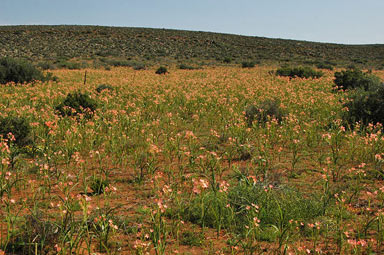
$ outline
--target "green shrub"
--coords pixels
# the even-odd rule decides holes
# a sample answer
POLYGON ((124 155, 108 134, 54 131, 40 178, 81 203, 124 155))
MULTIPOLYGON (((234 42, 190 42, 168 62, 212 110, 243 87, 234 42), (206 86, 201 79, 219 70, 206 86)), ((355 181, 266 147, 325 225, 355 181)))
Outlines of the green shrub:
POLYGON ((246 121, 247 121, 249 127, 251 127, 253 122, 255 120, 260 123, 265 123, 272 118, 274 118, 279 122, 281 122, 285 114, 280 107, 280 103, 279 100, 266 100, 257 105, 252 105, 248 106, 245 112, 246 121))
POLYGON ((297 78, 295 77, 304 78, 318 78, 322 77, 323 73, 321 71, 317 71, 309 67, 282 67, 276 70, 276 75, 280 76, 284 76, 292 78, 297 78))
POLYGON ((26 83, 38 80, 45 81, 49 79, 49 77, 45 77, 42 72, 29 63, 25 61, 8 58, 2 58, 0 61, 0 84, 5 84, 10 82, 21 83, 26 83))
POLYGON ((108 90, 113 91, 114 89, 111 85, 107 84, 100 84, 96 89, 97 92, 100 93, 104 90, 108 90))
POLYGON ((377 77, 373 75, 366 73, 362 72, 361 70, 355 69, 351 69, 335 73, 335 78, 334 82, 337 87, 337 88, 345 90, 350 89, 361 88, 365 90, 374 89, 379 85, 380 85, 380 79, 377 77))
POLYGON ((261 225, 265 226, 270 225, 278 226, 279 225, 288 225, 289 220, 298 220, 305 221, 321 215, 323 211, 322 205, 319 200, 313 198, 306 198, 299 192, 287 186, 281 186, 266 190, 267 184, 259 183, 257 184, 242 180, 235 188, 230 190, 228 195, 230 203, 233 207, 237 215, 236 221, 239 226, 244 226, 244 222, 248 218, 249 214, 246 209, 247 206, 258 205, 259 209, 258 216, 261 225))
POLYGON ((229 202, 225 194, 211 191, 210 192, 196 196, 196 197, 187 203, 185 207, 181 208, 180 214, 182 215, 183 219, 199 225, 208 227, 217 228, 219 224, 224 228, 228 228, 234 223, 232 219, 232 210, 226 207, 229 202), (220 216, 218 215, 218 211, 220 211, 220 216))
POLYGON ((164 74, 168 73, 168 71, 166 67, 165 67, 162 66, 158 68, 155 73, 158 74, 164 74))
POLYGON ((97 102, 91 98, 88 94, 84 94, 80 92, 77 92, 73 93, 69 93, 62 103, 55 107, 55 110, 62 116, 75 116, 79 114, 84 114, 86 118, 88 118, 92 117, 97 107, 97 102))
POLYGON ((307 221, 322 215, 324 213, 322 199, 316 199, 312 196, 306 199, 300 192, 286 186, 281 186, 270 188, 268 183, 255 183, 244 177, 238 184, 230 188, 227 193, 223 192, 208 191, 200 194, 191 200, 187 204, 183 204, 183 208, 180 213, 184 219, 199 225, 216 228, 220 224, 222 228, 230 229, 234 232, 243 233, 247 230, 244 226, 251 226, 255 216, 260 220, 260 226, 262 230, 268 230, 271 226, 282 227, 287 227, 290 220, 307 221))
POLYGON ((4 139, 8 139, 8 134, 11 133, 13 134, 16 140, 13 142, 19 146, 24 146, 28 145, 32 143, 31 134, 30 136, 31 130, 31 128, 28 121, 25 118, 10 116, 6 117, 4 117, 0 118, 0 136, 3 136, 4 139))
POLYGON ((255 67, 255 62, 251 61, 245 61, 243 62, 242 63, 242 68, 251 68, 255 67))
POLYGON ((349 95, 349 101, 343 105, 349 109, 343 113, 343 118, 345 122, 349 124, 353 127, 357 122, 361 122, 364 127, 370 123, 374 124, 379 123, 384 124, 384 84, 382 84, 375 90, 369 90, 367 91, 361 88, 354 91, 349 95))

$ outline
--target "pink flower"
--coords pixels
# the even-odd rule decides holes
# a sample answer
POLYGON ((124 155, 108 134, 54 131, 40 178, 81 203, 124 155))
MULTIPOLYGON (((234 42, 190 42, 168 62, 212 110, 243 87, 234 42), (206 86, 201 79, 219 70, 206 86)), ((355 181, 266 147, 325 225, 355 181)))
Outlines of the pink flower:
POLYGON ((199 180, 202 188, 205 189, 209 187, 209 182, 207 180, 201 179, 199 180))

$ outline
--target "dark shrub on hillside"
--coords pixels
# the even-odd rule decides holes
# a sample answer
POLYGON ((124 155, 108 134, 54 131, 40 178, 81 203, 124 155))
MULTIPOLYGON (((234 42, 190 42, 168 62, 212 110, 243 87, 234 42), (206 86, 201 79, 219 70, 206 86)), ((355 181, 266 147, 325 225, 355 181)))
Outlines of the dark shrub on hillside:
POLYGON ((19 146, 24 146, 32 143, 32 140, 30 136, 31 129, 29 123, 26 119, 18 117, 10 116, 6 117, 4 117, 0 118, 0 134, 4 139, 8 139, 8 134, 11 133, 13 134, 16 140, 13 142, 19 146))
POLYGON ((42 72, 34 67, 33 65, 25 61, 8 58, 2 58, 0 61, 0 84, 5 84, 10 82, 21 83, 26 83, 38 80, 42 81, 46 81, 48 78, 44 76, 42 72))
POLYGON ((318 63, 316 66, 317 68, 322 69, 330 70, 332 71, 334 67, 330 64, 324 63, 318 63))
POLYGON ((85 117, 88 118, 92 117, 95 110, 96 110, 97 106, 97 105, 96 101, 91 98, 88 94, 84 94, 80 92, 75 92, 77 93, 69 93, 62 103, 55 107, 55 110, 62 116, 75 116, 79 114, 85 114, 85 117))
POLYGON ((137 71, 141 70, 145 70, 146 69, 146 65, 143 63, 136 62, 138 63, 133 63, 132 66, 133 69, 137 71))
POLYGON ((106 63, 115 67, 128 67, 132 66, 132 62, 127 60, 108 59, 104 61, 106 62, 106 63))
POLYGON ((273 118, 277 120, 279 122, 281 122, 284 115, 285 115, 281 108, 280 107, 280 102, 277 100, 266 100, 257 105, 252 105, 248 106, 245 112, 245 116, 249 127, 251 127, 254 120, 260 123, 266 123, 269 119, 273 118))
MULTIPOLYGON (((95 68, 99 68, 101 66, 105 68, 103 69, 110 70, 111 70, 111 67, 134 67, 139 63, 133 62, 135 61, 117 59, 101 58, 100 59, 94 60, 94 64, 93 64, 95 68)), ((141 63, 138 64, 141 65, 141 63)))
POLYGON ((158 68, 155 73, 158 74, 166 74, 168 71, 166 67, 161 66, 161 67, 158 68))
POLYGON ((223 62, 228 64, 232 62, 232 59, 229 57, 225 57, 223 61, 223 62))
POLYGON ((56 69, 56 66, 49 62, 39 62, 37 65, 37 67, 41 68, 43 70, 56 69))
POLYGON ((96 89, 97 92, 100 93, 104 90, 108 90, 113 91, 114 89, 111 85, 107 84, 100 84, 96 89))
POLYGON ((243 62, 242 63, 242 68, 251 68, 255 67, 255 62, 251 61, 245 61, 243 62))
POLYGON ((89 65, 85 62, 81 63, 75 62, 64 61, 62 62, 57 63, 58 68, 63 68, 71 70, 78 70, 83 68, 87 68, 88 66, 89 65))
POLYGON ((304 78, 318 78, 322 77, 323 73, 321 71, 317 71, 309 67, 282 67, 276 70, 276 75, 280 76, 284 76, 292 78, 297 78, 295 77, 304 78))
POLYGON ((365 126, 370 123, 374 124, 378 123, 384 124, 384 86, 382 83, 376 90, 372 90, 366 91, 361 88, 354 91, 352 93, 349 97, 349 101, 343 105, 348 108, 348 111, 344 112, 343 119, 349 124, 353 127, 355 123, 360 121, 364 127, 365 126))
POLYGON ((380 80, 379 78, 375 76, 361 71, 356 69, 352 69, 350 70, 345 70, 340 72, 336 72, 335 74, 335 78, 334 82, 336 86, 340 89, 346 90, 349 89, 361 88, 365 90, 375 89, 376 87, 380 85, 380 80))
POLYGON ((184 70, 193 70, 198 69, 196 67, 184 64, 180 64, 179 67, 179 69, 184 70))

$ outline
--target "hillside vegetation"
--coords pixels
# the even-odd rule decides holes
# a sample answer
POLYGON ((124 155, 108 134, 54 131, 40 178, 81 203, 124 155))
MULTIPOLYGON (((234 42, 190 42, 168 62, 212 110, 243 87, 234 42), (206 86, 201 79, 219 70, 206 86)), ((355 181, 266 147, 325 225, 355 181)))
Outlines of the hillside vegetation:
POLYGON ((342 66, 354 65, 360 67, 382 69, 384 65, 384 45, 346 45, 266 38, 204 32, 198 32, 163 29, 112 27, 88 26, 0 26, 0 58, 4 56, 56 62, 75 58, 77 60, 93 60, 118 59, 140 61, 148 63, 157 63, 161 62, 172 63, 186 62, 205 63, 240 63, 244 61, 254 61, 258 63, 274 63, 278 64, 291 63, 321 65, 328 64, 342 66))

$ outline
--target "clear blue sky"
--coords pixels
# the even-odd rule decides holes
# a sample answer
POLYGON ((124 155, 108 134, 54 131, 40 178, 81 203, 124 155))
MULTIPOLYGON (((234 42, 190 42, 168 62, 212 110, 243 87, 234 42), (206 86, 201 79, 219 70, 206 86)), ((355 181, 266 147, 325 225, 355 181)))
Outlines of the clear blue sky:
POLYGON ((166 28, 218 32, 267 37, 353 44, 379 43, 384 45, 384 0, 0 0, 0 25, 11 25, 34 24, 51 25, 66 24, 166 28))

